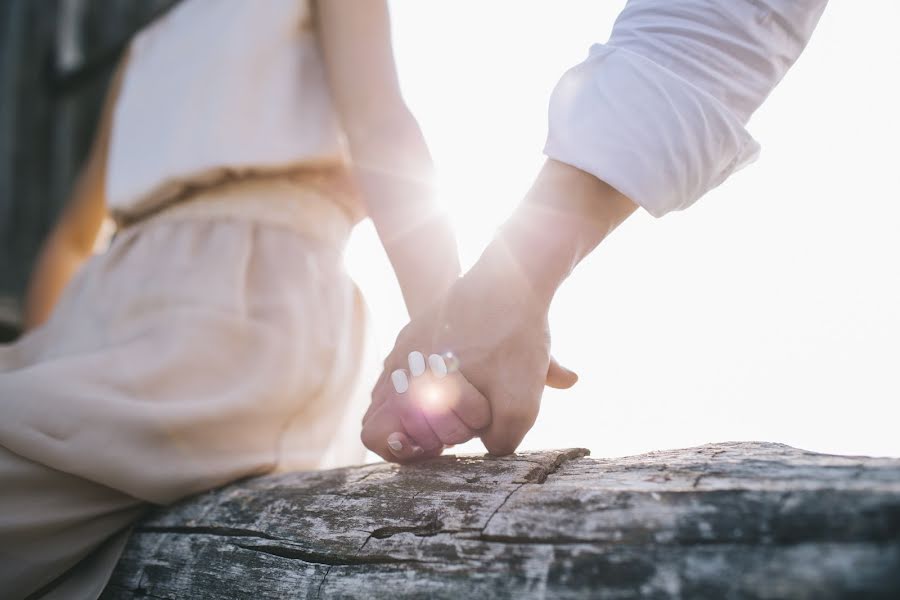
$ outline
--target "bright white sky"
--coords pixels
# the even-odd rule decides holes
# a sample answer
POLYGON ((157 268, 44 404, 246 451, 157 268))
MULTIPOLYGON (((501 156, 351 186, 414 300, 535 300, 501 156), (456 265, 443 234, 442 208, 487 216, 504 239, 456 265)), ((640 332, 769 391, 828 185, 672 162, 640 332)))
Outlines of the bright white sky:
MULTIPOLYGON (((831 2, 805 54, 749 125, 763 147, 762 158, 686 211, 657 220, 642 212, 631 219, 582 264, 558 295, 550 315, 555 356, 582 375, 578 386, 567 392, 547 390, 539 419, 522 449, 585 446, 596 456, 613 456, 727 440, 768 440, 824 452, 900 456, 900 150, 900 55, 895 28, 900 19, 900 2, 875 0, 865 3, 831 2)), ((562 72, 582 59, 591 43, 605 40, 623 1, 393 0, 394 36, 404 93, 425 132, 440 172, 442 199, 457 229, 464 268, 473 263, 494 231, 522 197, 541 163, 548 96, 562 72)), ((348 250, 347 265, 368 299, 379 359, 385 355, 406 318, 399 289, 369 224, 358 229, 348 250)), ((483 451, 475 441, 461 451, 483 451)))

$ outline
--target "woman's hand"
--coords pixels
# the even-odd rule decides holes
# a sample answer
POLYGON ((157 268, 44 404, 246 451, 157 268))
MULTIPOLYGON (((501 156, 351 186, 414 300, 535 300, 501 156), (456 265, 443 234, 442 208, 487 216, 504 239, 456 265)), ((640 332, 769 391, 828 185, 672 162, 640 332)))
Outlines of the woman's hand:
POLYGON ((574 384, 578 377, 551 361, 547 319, 548 301, 533 293, 528 283, 512 266, 483 262, 454 285, 442 302, 414 320, 401 331, 394 348, 385 361, 385 369, 374 390, 372 404, 364 420, 363 441, 372 450, 389 460, 407 460, 439 453, 443 445, 456 444, 480 435, 490 453, 505 454, 513 452, 536 419, 544 384, 565 388, 574 384), (429 373, 411 377, 407 374, 419 372, 410 362, 410 349, 415 349, 424 356, 436 355, 447 366, 448 375, 436 378, 429 363, 429 373), (398 371, 409 383, 396 388, 390 376, 398 371))
POLYGON ((419 435, 430 445, 418 454, 441 452, 426 430, 414 421, 414 412, 423 405, 415 392, 401 399, 389 381, 390 372, 407 367, 408 353, 414 350, 451 357, 465 381, 486 399, 491 409, 490 422, 483 430, 473 429, 491 453, 506 454, 514 451, 537 417, 544 384, 564 388, 572 386, 578 377, 551 361, 547 315, 553 294, 579 261, 635 210, 635 204, 600 179, 571 166, 548 159, 527 197, 469 273, 455 283, 439 303, 416 317, 401 331, 393 350, 385 362, 385 372, 374 390, 372 404, 364 421, 363 440, 369 448, 389 460, 410 458, 392 453, 386 437, 396 431, 402 441, 407 433, 418 442, 419 435), (408 422, 415 431, 403 429, 408 422))

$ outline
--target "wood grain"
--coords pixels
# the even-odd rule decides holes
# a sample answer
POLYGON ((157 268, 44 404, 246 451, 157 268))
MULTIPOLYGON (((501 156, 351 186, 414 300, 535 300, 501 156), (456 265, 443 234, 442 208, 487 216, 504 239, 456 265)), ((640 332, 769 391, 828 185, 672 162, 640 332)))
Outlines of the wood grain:
POLYGON ((525 453, 508 457, 448 456, 405 468, 384 463, 323 472, 283 474, 240 482, 152 514, 138 526, 103 598, 363 598, 395 596, 441 598, 789 598, 900 597, 900 460, 820 455, 770 443, 724 443, 617 459, 592 459, 581 449, 525 453))

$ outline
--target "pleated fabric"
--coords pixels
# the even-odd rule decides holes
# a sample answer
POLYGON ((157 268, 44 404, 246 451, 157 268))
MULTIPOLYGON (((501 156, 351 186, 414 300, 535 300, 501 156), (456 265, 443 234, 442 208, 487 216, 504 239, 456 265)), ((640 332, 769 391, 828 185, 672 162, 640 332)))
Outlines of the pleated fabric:
POLYGON ((248 476, 289 469, 314 469, 358 462, 365 456, 356 431, 366 398, 357 385, 364 344, 365 310, 357 289, 343 269, 342 249, 353 223, 339 205, 313 189, 291 181, 236 182, 181 203, 120 231, 106 252, 92 259, 75 277, 48 322, 13 345, 0 348, 0 589, 5 597, 97 598, 123 549, 129 527, 150 505, 167 503, 248 476))

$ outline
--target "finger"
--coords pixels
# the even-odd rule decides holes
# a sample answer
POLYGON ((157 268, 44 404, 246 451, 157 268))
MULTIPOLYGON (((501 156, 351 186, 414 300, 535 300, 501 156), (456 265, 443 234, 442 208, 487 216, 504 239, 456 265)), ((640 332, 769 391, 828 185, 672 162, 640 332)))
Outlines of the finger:
POLYGON ((410 374, 413 378, 421 376, 426 372, 426 362, 425 357, 420 351, 414 351, 409 353, 407 358, 410 374))
POLYGON ((471 429, 451 411, 444 411, 438 414, 432 414, 426 413, 426 418, 431 428, 444 446, 453 446, 464 443, 478 436, 477 432, 471 429))
POLYGON ((428 373, 424 372, 424 356, 419 352, 410 353, 410 367, 421 373, 412 380, 409 390, 409 395, 413 403, 419 410, 438 439, 445 445, 453 445, 467 441, 476 436, 474 429, 480 429, 490 424, 490 407, 488 402, 466 379, 455 367, 454 360, 449 367, 442 355, 432 354, 428 357, 428 373))
POLYGON ((409 388, 409 377, 407 373, 404 369, 397 369, 391 372, 391 382, 396 393, 399 394, 405 394, 409 388))
POLYGON ((368 421, 377 409, 386 401, 389 396, 388 390, 390 385, 388 382, 388 372, 383 370, 372 391, 370 404, 365 413, 362 420, 362 425, 365 426, 368 421))
POLYGON ((453 445, 465 442, 473 438, 477 435, 454 411, 454 405, 457 401, 458 393, 458 387, 451 382, 442 382, 437 385, 433 382, 423 382, 425 386, 417 384, 413 387, 411 392, 415 402, 419 405, 424 416, 430 427, 443 445, 453 445))
POLYGON ((394 432, 388 435, 386 442, 390 451, 399 462, 408 462, 420 458, 426 452, 403 432, 394 432))
POLYGON ((463 437, 487 427, 491 422, 491 409, 489 401, 457 370, 440 379, 434 376, 423 378, 416 381, 410 391, 413 400, 423 413, 434 431, 445 444, 460 443, 447 441, 463 437))
POLYGON ((490 454, 497 456, 504 456, 515 453, 515 452, 528 430, 523 431, 520 429, 509 428, 505 429, 496 427, 489 427, 480 437, 485 447, 490 454))
POLYGON ((575 385, 578 380, 578 374, 562 366, 551 356, 546 378, 546 385, 552 388, 559 389, 568 389, 575 385))
MULTIPOLYGON (((413 444, 422 448, 426 453, 442 446, 440 438, 434 434, 424 416, 414 405, 407 393, 410 382, 410 377, 404 369, 395 369, 389 373, 385 370, 380 378, 379 382, 373 390, 373 401, 363 419, 363 428, 367 427, 372 417, 382 408, 390 404, 398 418, 398 422, 394 430, 404 430, 412 440, 413 444)), ((384 444, 381 440, 372 440, 370 443, 379 448, 383 448, 384 444)), ((424 372, 424 366, 417 367, 413 358, 413 366, 417 372, 424 372)), ((390 461, 391 457, 384 457, 384 452, 369 448, 390 461)), ((384 432, 386 437, 389 432, 384 432)), ((421 362, 424 363, 424 355, 421 362)))
MULTIPOLYGON (((372 390, 372 399, 362 420, 363 426, 378 407, 382 405, 386 400, 388 395, 385 389, 386 386, 393 385, 396 392, 397 385, 393 380, 390 385, 387 382, 397 370, 390 371, 385 368, 380 375, 378 380, 372 390)), ((414 351, 409 354, 407 358, 409 366, 409 374, 414 378, 423 374, 426 369, 426 361, 425 356, 420 352, 414 351)), ((389 359, 386 364, 390 362, 389 359)))
POLYGON ((409 400, 408 395, 403 395, 408 397, 400 404, 398 412, 402 428, 413 441, 417 445, 427 452, 444 447, 440 439, 431 428, 424 414, 409 400))
POLYGON ((391 374, 391 379, 394 389, 393 397, 389 402, 395 406, 402 425, 402 429, 415 443, 426 451, 430 451, 443 445, 439 437, 435 435, 427 420, 409 392, 410 388, 410 377, 404 369, 396 369, 391 374))
POLYGON ((418 406, 432 430, 444 445, 453 445, 465 442, 477 436, 477 431, 488 426, 491 420, 491 413, 489 401, 459 372, 455 371, 439 378, 432 374, 421 377, 414 381, 409 393, 414 403, 418 406))
POLYGON ((361 439, 366 448, 379 455, 385 460, 395 462, 399 460, 388 445, 388 437, 395 432, 402 431, 403 427, 398 415, 395 410, 385 404, 374 411, 363 428, 361 434, 361 439))
POLYGON ((386 461, 395 462, 406 462, 439 456, 443 450, 443 446, 441 445, 431 450, 425 450, 418 446, 414 440, 405 434, 402 429, 402 424, 396 410, 388 405, 383 405, 373 413, 367 424, 362 430, 361 439, 366 448, 377 454, 386 461))
POLYGON ((500 389, 487 391, 492 400, 492 423, 480 436, 489 453, 501 456, 514 453, 521 442, 536 420, 540 403, 541 390, 537 390, 533 397, 514 397, 500 389))

